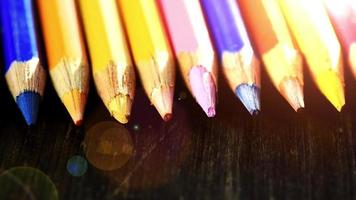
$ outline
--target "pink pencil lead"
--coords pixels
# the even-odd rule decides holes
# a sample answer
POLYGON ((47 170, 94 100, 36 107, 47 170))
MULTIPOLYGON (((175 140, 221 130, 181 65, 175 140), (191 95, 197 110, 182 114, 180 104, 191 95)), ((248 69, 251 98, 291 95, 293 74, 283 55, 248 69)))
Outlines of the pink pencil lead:
POLYGON ((190 72, 189 75, 190 87, 191 85, 192 92, 197 102, 202 108, 204 110, 208 117, 214 117, 216 113, 215 107, 216 101, 216 86, 214 82, 213 78, 209 71, 208 71, 203 67, 193 67, 190 72))

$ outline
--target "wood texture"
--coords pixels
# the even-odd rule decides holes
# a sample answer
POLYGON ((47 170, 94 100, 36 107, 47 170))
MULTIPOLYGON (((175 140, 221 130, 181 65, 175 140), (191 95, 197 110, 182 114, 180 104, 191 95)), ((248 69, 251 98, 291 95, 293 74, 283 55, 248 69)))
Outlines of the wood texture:
MULTIPOLYGON (((218 108, 220 113, 213 119, 208 119, 190 96, 182 81, 178 81, 176 92, 174 118, 170 123, 163 123, 152 107, 148 106, 149 100, 145 97, 142 87, 138 89, 130 123, 126 127, 133 144, 133 157, 118 170, 106 171, 97 169, 88 162, 88 171, 81 177, 73 177, 67 172, 66 165, 68 160, 75 155, 85 156, 87 145, 85 136, 94 125, 102 121, 113 120, 96 94, 91 93, 83 128, 76 128, 66 114, 52 88, 47 87, 38 125, 28 130, 17 112, 13 112, 16 107, 8 93, 2 81, 0 85, 0 107, 2 111, 0 118, 0 164, 1 172, 17 166, 29 166, 39 169, 48 175, 55 184, 61 199, 221 199, 355 199, 356 179, 356 126, 356 105, 355 96, 350 93, 356 89, 354 86, 346 89, 349 104, 341 114, 337 113, 313 84, 309 76, 305 78, 306 90, 306 103, 310 106, 304 113, 297 115, 277 92, 263 70, 262 86, 263 111, 258 118, 252 118, 245 112, 241 104, 234 99, 226 84, 221 83, 218 108), (135 124, 140 124, 139 131, 135 131, 135 124)), ((348 75, 347 84, 354 78, 348 75)))

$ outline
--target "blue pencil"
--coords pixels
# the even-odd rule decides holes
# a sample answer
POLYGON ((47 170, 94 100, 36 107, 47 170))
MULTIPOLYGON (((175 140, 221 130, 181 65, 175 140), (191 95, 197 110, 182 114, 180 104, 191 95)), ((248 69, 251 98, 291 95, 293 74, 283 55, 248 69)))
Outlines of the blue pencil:
POLYGON ((231 88, 247 109, 252 115, 257 114, 260 109, 260 101, 259 97, 260 89, 260 84, 259 63, 255 56, 248 37, 245 26, 242 20, 236 0, 201 0, 202 6, 205 13, 208 24, 223 67, 223 71, 231 88))
POLYGON ((38 112, 40 99, 43 94, 45 82, 45 72, 40 62, 36 34, 33 9, 33 5, 31 0, 0 0, 0 16, 1 38, 4 55, 5 64, 4 69, 5 77, 10 91, 25 119, 27 124, 30 125, 36 123, 38 112))

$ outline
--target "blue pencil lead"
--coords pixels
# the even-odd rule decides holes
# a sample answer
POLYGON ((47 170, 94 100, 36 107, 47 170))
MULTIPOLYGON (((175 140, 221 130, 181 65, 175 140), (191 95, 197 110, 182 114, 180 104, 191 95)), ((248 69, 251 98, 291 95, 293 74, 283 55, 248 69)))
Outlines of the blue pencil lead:
POLYGON ((256 85, 252 84, 253 85, 247 84, 242 84, 237 87, 235 92, 237 97, 239 98, 251 115, 256 115, 259 113, 260 109, 260 90, 256 85))
POLYGON ((41 99, 41 97, 38 93, 32 92, 23 92, 16 98, 16 102, 24 117, 26 122, 28 126, 35 124, 37 121, 38 112, 39 108, 39 104, 41 99))

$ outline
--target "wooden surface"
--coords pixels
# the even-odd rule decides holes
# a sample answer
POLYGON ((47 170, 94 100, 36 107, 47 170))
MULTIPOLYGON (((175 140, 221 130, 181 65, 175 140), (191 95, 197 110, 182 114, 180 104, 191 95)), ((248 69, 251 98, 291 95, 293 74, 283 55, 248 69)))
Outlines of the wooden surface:
MULTIPOLYGON (((227 88, 224 78, 220 79, 220 88, 217 118, 207 119, 204 114, 188 93, 179 78, 176 90, 174 120, 164 124, 139 87, 135 101, 131 122, 124 128, 120 125, 120 134, 128 138, 131 142, 121 143, 125 148, 118 147, 119 141, 114 146, 126 152, 126 157, 119 153, 116 157, 118 166, 112 171, 98 170, 92 162, 104 169, 113 157, 105 157, 88 158, 85 153, 89 151, 85 135, 92 131, 96 124, 102 121, 112 121, 92 87, 83 127, 77 128, 73 124, 50 84, 47 88, 41 109, 38 126, 28 129, 25 124, 2 80, 0 86, 0 166, 2 172, 18 166, 27 166, 39 169, 47 175, 54 183, 60 199, 245 199, 356 199, 356 134, 355 130, 356 112, 356 86, 347 87, 348 105, 342 113, 338 114, 318 91, 307 76, 305 93, 307 110, 302 113, 296 114, 276 91, 263 71, 262 90, 262 112, 257 118, 250 117, 241 104, 227 88), (88 160, 88 169, 81 177, 74 177, 68 172, 66 166, 69 159, 76 154, 88 160)), ((348 86, 356 83, 348 78, 348 86)), ((32 199, 25 194, 26 199, 32 199)))

